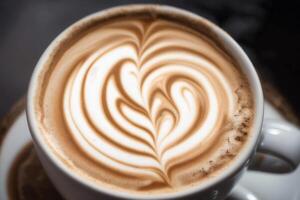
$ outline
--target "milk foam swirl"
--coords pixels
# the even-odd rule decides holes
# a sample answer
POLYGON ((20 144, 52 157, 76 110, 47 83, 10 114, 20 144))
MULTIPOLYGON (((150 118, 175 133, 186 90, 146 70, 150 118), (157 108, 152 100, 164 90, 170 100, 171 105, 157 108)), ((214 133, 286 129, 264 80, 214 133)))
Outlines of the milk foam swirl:
POLYGON ((236 113, 241 112, 239 99, 237 95, 237 71, 224 53, 220 50, 206 37, 178 24, 162 20, 147 21, 141 20, 124 20, 95 28, 78 41, 79 50, 75 48, 68 50, 65 55, 68 59, 58 62, 59 65, 72 67, 64 86, 63 111, 64 122, 77 147, 89 158, 98 164, 121 176, 132 177, 144 181, 144 186, 158 183, 169 186, 174 185, 174 170, 183 166, 190 166, 191 162, 209 152, 220 138, 236 113))

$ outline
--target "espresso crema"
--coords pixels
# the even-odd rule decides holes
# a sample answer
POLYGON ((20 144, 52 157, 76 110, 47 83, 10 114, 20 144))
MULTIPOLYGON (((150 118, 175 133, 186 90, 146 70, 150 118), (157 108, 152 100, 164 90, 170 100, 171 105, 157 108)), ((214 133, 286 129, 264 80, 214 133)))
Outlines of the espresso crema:
POLYGON ((242 149, 250 133, 253 115, 253 99, 247 80, 239 68, 231 58, 207 36, 184 25, 162 19, 116 19, 110 22, 100 23, 76 35, 72 42, 66 42, 62 51, 57 52, 41 80, 40 92, 36 99, 36 110, 40 123, 40 128, 44 138, 54 155, 73 172, 79 174, 82 178, 104 187, 114 188, 127 192, 146 193, 175 192, 197 185, 210 178, 216 176, 232 162, 242 149))

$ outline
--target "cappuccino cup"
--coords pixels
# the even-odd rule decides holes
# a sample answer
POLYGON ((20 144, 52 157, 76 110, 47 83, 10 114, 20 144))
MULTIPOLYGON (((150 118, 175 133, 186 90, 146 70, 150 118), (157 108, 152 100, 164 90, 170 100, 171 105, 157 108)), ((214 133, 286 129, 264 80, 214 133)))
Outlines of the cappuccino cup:
POLYGON ((299 131, 288 123, 275 121, 263 121, 263 95, 261 85, 255 69, 247 56, 238 44, 224 31, 209 21, 191 12, 168 6, 147 4, 120 6, 95 13, 80 20, 61 33, 49 46, 38 61, 30 82, 27 103, 27 119, 38 155, 48 175, 60 193, 67 199, 182 199, 191 198, 207 200, 216 199, 225 199, 247 168, 256 150, 276 155, 297 166, 300 160, 300 134, 294 134, 299 131), (286 142, 290 146, 282 146, 286 142))

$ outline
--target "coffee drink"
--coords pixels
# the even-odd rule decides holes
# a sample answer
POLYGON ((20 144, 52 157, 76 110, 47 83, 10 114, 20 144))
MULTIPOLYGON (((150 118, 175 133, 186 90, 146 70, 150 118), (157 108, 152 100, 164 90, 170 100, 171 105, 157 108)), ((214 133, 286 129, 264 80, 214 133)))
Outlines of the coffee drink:
POLYGON ((43 137, 55 157, 73 173, 77 174, 83 179, 99 186, 125 192, 147 195, 155 193, 172 193, 196 186, 213 177, 217 176, 227 167, 233 163, 251 136, 251 127, 254 115, 254 103, 247 79, 235 61, 216 41, 208 32, 202 32, 187 24, 158 15, 141 16, 137 15, 110 18, 94 19, 80 27, 75 26, 72 34, 58 42, 57 47, 45 67, 40 79, 40 84, 35 101, 35 107, 43 137))

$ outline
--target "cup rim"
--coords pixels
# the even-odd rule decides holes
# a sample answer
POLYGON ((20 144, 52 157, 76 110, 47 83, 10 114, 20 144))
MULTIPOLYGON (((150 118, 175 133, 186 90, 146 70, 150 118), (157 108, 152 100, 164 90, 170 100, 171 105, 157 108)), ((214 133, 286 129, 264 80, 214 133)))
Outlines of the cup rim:
POLYGON ((39 148, 57 168, 74 181, 97 192, 122 199, 126 198, 135 199, 170 199, 183 197, 203 191, 231 177, 245 165, 255 150, 259 141, 261 134, 261 129, 263 117, 263 94, 261 85, 257 74, 253 65, 243 50, 230 35, 213 23, 202 17, 189 11, 175 7, 166 5, 150 4, 131 4, 127 5, 117 6, 110 8, 104 9, 89 15, 74 23, 67 28, 54 39, 43 53, 34 69, 29 85, 27 99, 27 106, 26 110, 28 125, 30 129, 31 135, 34 141, 40 148, 39 148), (215 177, 210 178, 206 181, 192 187, 176 192, 161 194, 151 194, 151 196, 143 195, 121 191, 114 191, 110 188, 100 187, 75 173, 63 164, 54 154, 46 143, 42 136, 39 126, 35 110, 35 96, 38 86, 39 76, 46 61, 51 58, 52 53, 63 38, 73 32, 73 29, 89 21, 103 19, 107 18, 107 14, 113 16, 117 13, 124 13, 130 13, 146 12, 161 13, 165 15, 178 15, 196 22, 204 26, 209 26, 210 30, 224 46, 226 52, 230 52, 239 63, 241 69, 247 76, 254 100, 254 107, 255 115, 251 132, 248 137, 248 141, 244 144, 243 148, 239 154, 228 167, 215 177))

